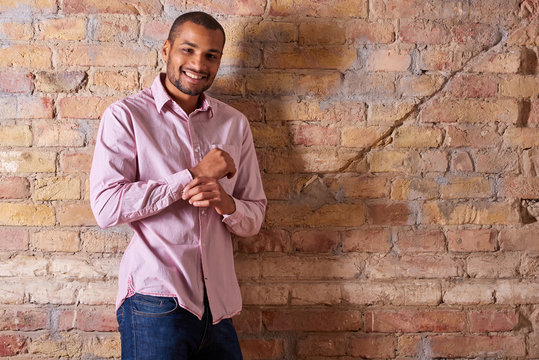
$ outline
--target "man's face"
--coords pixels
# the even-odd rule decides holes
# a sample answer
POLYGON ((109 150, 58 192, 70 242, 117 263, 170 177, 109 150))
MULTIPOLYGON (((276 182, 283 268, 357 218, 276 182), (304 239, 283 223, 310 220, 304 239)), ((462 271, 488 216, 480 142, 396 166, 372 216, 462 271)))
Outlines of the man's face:
POLYGON ((220 64, 224 42, 224 35, 218 30, 211 30, 191 22, 186 22, 180 26, 173 41, 166 40, 162 50, 163 58, 167 62, 166 75, 166 80, 184 94, 192 96, 197 96, 209 88, 213 82, 218 70, 220 64))

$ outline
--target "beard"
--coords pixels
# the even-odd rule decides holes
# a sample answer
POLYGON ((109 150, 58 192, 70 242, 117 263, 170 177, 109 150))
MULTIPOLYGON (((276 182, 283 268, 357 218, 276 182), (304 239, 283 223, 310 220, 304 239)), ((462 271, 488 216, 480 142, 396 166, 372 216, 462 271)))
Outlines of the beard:
POLYGON ((180 66, 178 73, 176 74, 171 66, 167 65, 167 76, 170 82, 181 92, 187 95, 193 96, 197 96, 201 94, 208 89, 211 85, 213 81, 208 81, 206 84, 199 88, 192 89, 184 85, 181 80, 181 76, 183 72, 183 66, 180 66))

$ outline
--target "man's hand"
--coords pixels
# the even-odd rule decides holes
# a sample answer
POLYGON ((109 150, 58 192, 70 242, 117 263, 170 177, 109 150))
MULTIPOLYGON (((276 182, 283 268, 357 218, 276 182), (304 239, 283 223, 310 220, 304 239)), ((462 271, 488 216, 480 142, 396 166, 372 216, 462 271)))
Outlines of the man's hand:
POLYGON ((227 215, 233 213, 236 209, 234 200, 224 190, 219 183, 217 179, 208 177, 197 177, 185 186, 182 192, 182 200, 188 200, 190 204, 196 207, 208 207, 213 206, 219 215, 227 215))
POLYGON ((198 164, 189 170, 194 178, 202 177, 209 178, 220 179, 226 176, 228 178, 232 178, 236 172, 234 161, 228 153, 218 148, 215 148, 210 150, 198 164))

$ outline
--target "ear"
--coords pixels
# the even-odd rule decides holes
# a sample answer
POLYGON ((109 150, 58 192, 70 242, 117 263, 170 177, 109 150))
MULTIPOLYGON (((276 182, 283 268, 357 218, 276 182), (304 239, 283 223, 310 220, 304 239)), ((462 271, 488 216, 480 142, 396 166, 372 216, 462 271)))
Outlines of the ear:
POLYGON ((164 42, 162 50, 162 56, 164 61, 167 62, 168 62, 168 57, 170 52, 171 44, 169 40, 168 39, 164 42))

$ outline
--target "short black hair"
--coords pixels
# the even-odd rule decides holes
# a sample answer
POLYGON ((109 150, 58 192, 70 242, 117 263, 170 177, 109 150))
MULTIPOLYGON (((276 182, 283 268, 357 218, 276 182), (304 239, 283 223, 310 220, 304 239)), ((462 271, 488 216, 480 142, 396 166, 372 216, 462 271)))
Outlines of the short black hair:
POLYGON ((168 39, 172 44, 179 31, 181 26, 186 22, 191 22, 204 27, 211 30, 220 30, 223 35, 223 47, 226 39, 225 31, 219 22, 215 18, 208 14, 204 12, 197 11, 195 12, 191 12, 185 13, 176 18, 169 32, 168 39))

